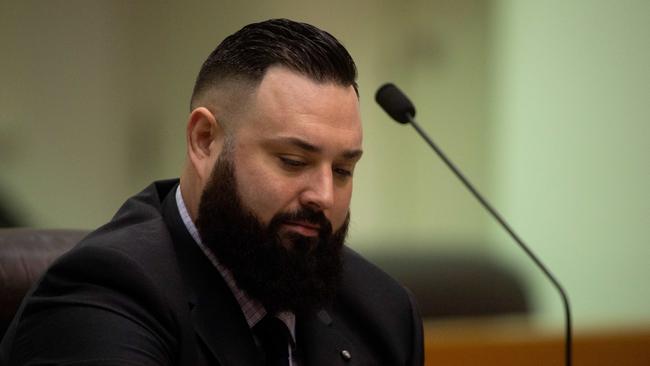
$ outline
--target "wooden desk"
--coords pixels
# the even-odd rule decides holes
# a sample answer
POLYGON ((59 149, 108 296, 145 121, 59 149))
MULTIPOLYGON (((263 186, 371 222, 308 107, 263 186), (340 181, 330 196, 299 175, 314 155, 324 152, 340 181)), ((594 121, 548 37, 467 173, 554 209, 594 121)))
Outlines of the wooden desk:
MULTIPOLYGON (((495 321, 483 320, 471 321, 425 322, 425 364, 429 366, 469 366, 474 365, 525 366, 529 365, 558 366, 564 365, 564 342, 563 333, 542 331, 520 319, 518 320, 495 321)), ((574 333, 573 351, 573 366, 650 366, 650 327, 639 329, 591 331, 574 333)))

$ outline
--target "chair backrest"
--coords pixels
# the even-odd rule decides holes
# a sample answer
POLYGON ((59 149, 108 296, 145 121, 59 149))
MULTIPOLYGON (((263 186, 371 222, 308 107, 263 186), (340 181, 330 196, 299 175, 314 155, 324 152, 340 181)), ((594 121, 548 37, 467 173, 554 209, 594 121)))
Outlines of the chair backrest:
POLYGON ((29 289, 53 261, 80 241, 89 232, 82 230, 41 229, 17 228, 0 229, 0 340, 4 334, 23 298, 29 289))
POLYGON ((457 253, 453 254, 433 253, 427 255, 400 253, 370 259, 412 291, 418 303, 421 315, 429 319, 442 318, 490 317, 497 316, 524 315, 530 313, 531 309, 528 293, 524 282, 520 275, 496 260, 473 253, 457 253))

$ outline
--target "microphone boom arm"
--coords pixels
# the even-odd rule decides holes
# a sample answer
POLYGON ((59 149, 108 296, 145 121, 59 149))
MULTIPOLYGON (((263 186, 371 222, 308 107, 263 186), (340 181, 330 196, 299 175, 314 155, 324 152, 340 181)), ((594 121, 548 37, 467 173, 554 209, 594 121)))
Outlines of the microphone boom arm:
POLYGON ((565 339, 565 366, 571 366, 572 356, 572 339, 571 314, 568 296, 560 283, 514 231, 500 214, 489 203, 445 154, 416 122, 414 118, 410 113, 406 113, 408 121, 427 143, 437 154, 463 184, 502 227, 519 246, 524 250, 537 266, 546 276, 551 282, 560 294, 565 311, 565 328, 566 332, 565 339))

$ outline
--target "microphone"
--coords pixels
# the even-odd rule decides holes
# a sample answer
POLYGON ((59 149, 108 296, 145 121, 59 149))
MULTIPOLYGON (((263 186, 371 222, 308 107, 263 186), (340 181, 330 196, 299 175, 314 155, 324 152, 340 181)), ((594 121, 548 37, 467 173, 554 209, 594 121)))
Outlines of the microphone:
POLYGON ((415 116, 415 108, 410 100, 392 83, 387 83, 378 89, 375 98, 377 102, 393 119, 402 124, 408 124, 415 116))
POLYGON ((559 282, 541 261, 515 232, 505 220, 489 203, 478 191, 444 153, 415 121, 415 108, 412 103, 404 93, 392 83, 387 83, 379 88, 375 96, 376 101, 393 119, 402 124, 410 123, 427 143, 437 154, 456 176, 510 236, 539 268, 558 291, 563 302, 565 314, 565 366, 571 366, 572 356, 572 345, 571 314, 568 296, 559 282))

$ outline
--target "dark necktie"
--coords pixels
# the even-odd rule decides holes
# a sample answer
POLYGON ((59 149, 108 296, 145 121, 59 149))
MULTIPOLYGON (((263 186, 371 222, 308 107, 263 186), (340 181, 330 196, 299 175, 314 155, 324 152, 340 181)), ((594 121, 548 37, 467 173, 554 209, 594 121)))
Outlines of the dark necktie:
POLYGON ((281 320, 271 315, 267 315, 254 327, 254 331, 258 338, 265 353, 267 366, 289 366, 289 354, 288 349, 291 336, 288 328, 281 320))

